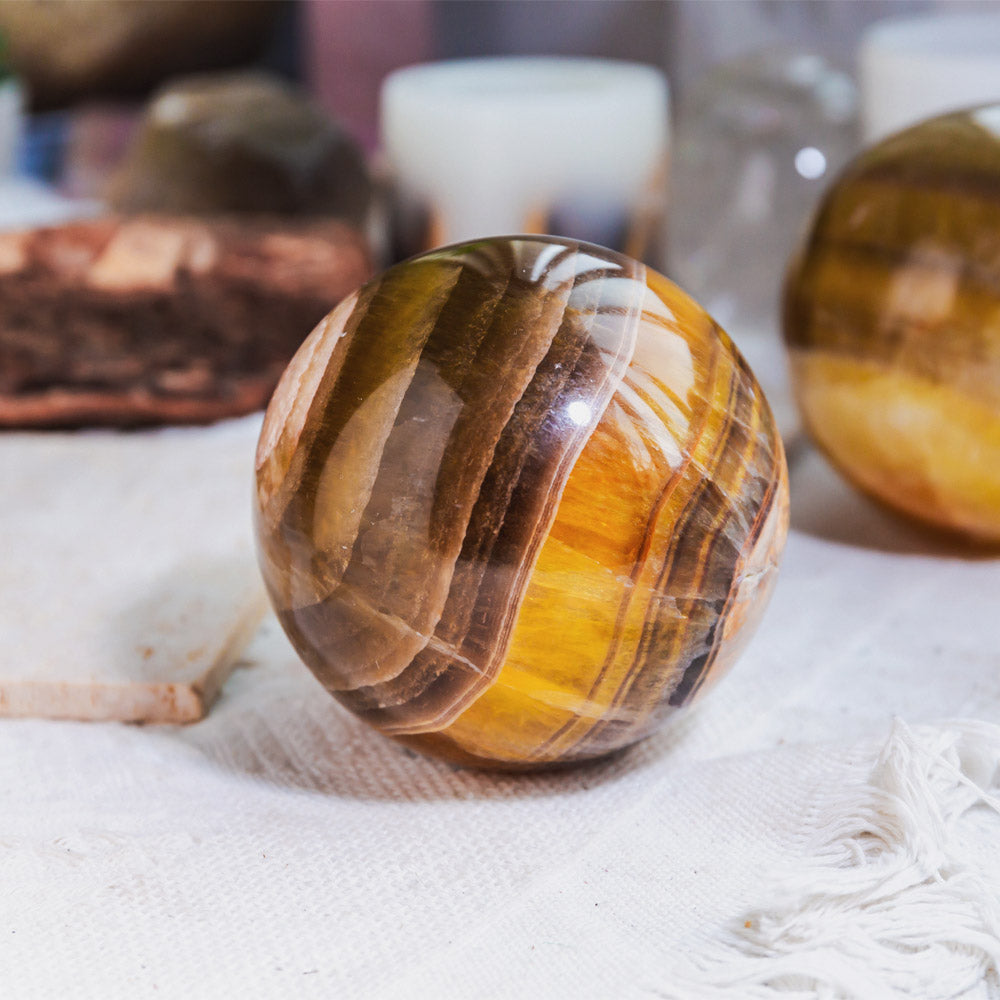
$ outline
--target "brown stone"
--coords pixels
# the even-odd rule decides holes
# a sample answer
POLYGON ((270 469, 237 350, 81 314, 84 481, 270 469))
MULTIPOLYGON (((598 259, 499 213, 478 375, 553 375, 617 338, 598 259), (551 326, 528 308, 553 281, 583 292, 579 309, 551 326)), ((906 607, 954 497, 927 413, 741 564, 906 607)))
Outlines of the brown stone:
POLYGON ((359 225, 365 222, 371 195, 371 185, 362 152, 353 140, 321 109, 285 81, 259 73, 197 75, 173 82, 158 93, 150 104, 138 134, 108 189, 108 202, 120 212, 163 212, 187 214, 256 213, 335 216, 359 225))

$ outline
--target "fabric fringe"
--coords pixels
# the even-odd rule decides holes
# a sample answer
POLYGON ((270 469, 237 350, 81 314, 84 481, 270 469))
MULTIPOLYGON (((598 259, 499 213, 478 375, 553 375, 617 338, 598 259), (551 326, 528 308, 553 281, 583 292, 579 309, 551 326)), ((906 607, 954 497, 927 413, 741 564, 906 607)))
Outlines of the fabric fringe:
POLYGON ((718 950, 683 957, 684 967, 660 995, 681 1000, 776 1000, 828 1000, 834 998, 949 1000, 1000 997, 1000 885, 977 871, 975 843, 1000 856, 1000 726, 970 720, 913 729, 898 720, 867 779, 850 786, 821 806, 802 863, 773 875, 774 895, 727 930, 718 950))

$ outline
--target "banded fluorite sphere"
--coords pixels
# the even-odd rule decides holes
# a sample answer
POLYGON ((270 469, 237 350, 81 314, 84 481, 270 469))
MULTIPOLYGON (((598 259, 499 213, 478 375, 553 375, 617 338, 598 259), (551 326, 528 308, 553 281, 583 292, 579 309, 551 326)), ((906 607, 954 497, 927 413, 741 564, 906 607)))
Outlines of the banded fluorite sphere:
POLYGON ((791 264, 785 289, 784 324, 796 393, 805 423, 816 443, 849 480, 879 501, 927 523, 991 542, 1000 541, 1000 105, 934 118, 887 139, 856 158, 825 194, 799 252, 791 264))
POLYGON ((256 524, 263 575, 281 623, 301 657, 338 700, 382 732, 430 753, 466 764, 512 768, 540 767, 601 756, 641 738, 705 691, 747 642, 771 591, 787 525, 787 477, 782 446, 759 386, 728 338, 696 304, 663 277, 627 257, 593 246, 545 236, 488 239, 434 251, 391 268, 339 305, 310 335, 286 371, 265 417, 257 454, 256 524))

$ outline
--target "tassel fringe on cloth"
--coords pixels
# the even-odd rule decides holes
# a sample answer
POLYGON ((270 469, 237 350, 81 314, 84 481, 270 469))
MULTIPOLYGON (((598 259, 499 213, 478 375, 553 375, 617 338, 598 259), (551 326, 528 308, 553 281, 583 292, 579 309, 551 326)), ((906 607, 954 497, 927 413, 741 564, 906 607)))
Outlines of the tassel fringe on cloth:
POLYGON ((943 1000, 1000 997, 1000 884, 982 872, 1000 870, 1000 726, 968 721, 912 729, 898 720, 869 775, 829 800, 800 866, 772 874, 773 895, 729 928, 716 948, 683 958, 684 965, 661 995, 672 1000, 812 1000, 838 998, 943 1000))

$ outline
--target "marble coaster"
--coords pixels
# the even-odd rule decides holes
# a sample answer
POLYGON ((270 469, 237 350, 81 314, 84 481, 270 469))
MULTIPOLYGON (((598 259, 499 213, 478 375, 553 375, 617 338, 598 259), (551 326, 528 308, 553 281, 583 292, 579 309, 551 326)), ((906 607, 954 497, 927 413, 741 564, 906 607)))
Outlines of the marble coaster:
POLYGON ((261 417, 256 415, 206 428, 173 428, 144 432, 8 433, 0 435, 0 710, 0 715, 154 722, 188 722, 204 715, 267 606, 254 558, 250 514, 253 454, 261 417))

